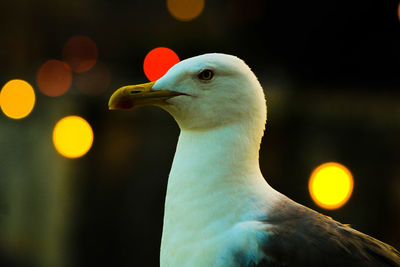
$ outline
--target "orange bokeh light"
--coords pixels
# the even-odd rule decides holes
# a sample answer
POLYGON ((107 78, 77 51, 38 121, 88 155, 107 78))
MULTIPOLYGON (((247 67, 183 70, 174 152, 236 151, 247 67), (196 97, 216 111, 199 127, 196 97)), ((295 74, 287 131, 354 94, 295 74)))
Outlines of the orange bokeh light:
POLYGON ((146 76, 150 81, 154 81, 158 79, 164 75, 171 67, 180 61, 178 55, 172 50, 168 48, 164 47, 159 47, 150 51, 146 56, 144 60, 143 66, 144 72, 146 76))
POLYGON ((0 92, 0 107, 4 114, 10 118, 15 119, 21 119, 29 115, 34 107, 36 98, 34 90, 32 86, 27 82, 23 80, 18 79, 14 79, 6 83, 3 87, 0 92))
POLYGON ((55 97, 60 96, 67 92, 71 85, 72 81, 72 73, 70 67, 64 62, 57 60, 48 60, 42 65, 37 73, 36 80, 40 91, 44 94, 48 96, 55 97))
POLYGON ((92 95, 96 95, 100 94, 105 91, 108 87, 110 83, 111 77, 110 72, 106 64, 101 62, 97 62, 89 71, 82 73, 76 74, 74 83, 78 90, 85 94, 92 95))
POLYGON ((96 43, 93 40, 86 36, 81 35, 77 35, 70 38, 65 45, 62 52, 62 57, 63 61, 67 62, 71 68, 75 72, 85 72, 92 68, 96 63, 98 55, 98 51, 96 43))
POLYGON ((178 20, 183 21, 189 21, 194 19, 199 16, 202 12, 204 8, 205 2, 204 0, 167 0, 167 6, 168 10, 173 17, 178 20))
POLYGON ((400 4, 399 2, 397 11, 398 15, 398 19, 400 20, 400 4))

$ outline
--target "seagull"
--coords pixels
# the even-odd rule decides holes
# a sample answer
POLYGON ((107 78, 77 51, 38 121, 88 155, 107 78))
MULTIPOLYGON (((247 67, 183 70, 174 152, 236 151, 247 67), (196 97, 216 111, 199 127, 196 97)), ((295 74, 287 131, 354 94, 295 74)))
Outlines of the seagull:
POLYGON ((259 150, 265 127, 267 112, 264 92, 257 78, 245 62, 234 55, 211 53, 190 58, 177 63, 159 80, 148 83, 121 87, 113 93, 109 101, 109 110, 126 110, 145 105, 152 105, 160 107, 172 115, 181 130, 168 181, 160 254, 160 267, 259 266, 400 266, 400 253, 393 247, 295 202, 272 188, 263 177, 259 165, 259 150))

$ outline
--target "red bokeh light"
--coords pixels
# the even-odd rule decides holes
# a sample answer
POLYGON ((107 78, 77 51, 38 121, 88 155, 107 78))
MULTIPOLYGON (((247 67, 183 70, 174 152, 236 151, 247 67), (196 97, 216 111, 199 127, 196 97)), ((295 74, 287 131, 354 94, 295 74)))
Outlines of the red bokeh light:
POLYGON ((67 92, 71 85, 72 81, 72 73, 70 67, 64 62, 57 60, 48 60, 41 66, 37 73, 36 79, 39 90, 44 94, 48 96, 55 97, 60 96, 67 92))
POLYGON ((150 81, 154 81, 158 79, 164 75, 171 67, 180 61, 178 55, 172 50, 168 48, 164 47, 159 47, 150 51, 146 56, 144 60, 143 66, 144 72, 146 76, 150 81))
POLYGON ((63 61, 67 62, 71 68, 75 72, 85 72, 92 68, 96 63, 98 55, 98 51, 96 43, 93 40, 86 36, 81 35, 77 35, 70 38, 65 45, 62 52, 62 57, 63 61))

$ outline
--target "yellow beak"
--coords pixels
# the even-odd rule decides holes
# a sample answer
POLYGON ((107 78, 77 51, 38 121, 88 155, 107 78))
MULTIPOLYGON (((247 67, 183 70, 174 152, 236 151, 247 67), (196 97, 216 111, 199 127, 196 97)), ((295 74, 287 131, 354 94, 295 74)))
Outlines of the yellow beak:
POLYGON ((161 90, 153 91, 152 88, 155 83, 155 81, 152 82, 143 84, 135 85, 131 85, 122 87, 115 91, 110 98, 108 105, 110 110, 128 110, 137 107, 147 105, 155 105, 163 103, 166 100, 172 97, 180 95, 182 93, 165 90, 161 90))

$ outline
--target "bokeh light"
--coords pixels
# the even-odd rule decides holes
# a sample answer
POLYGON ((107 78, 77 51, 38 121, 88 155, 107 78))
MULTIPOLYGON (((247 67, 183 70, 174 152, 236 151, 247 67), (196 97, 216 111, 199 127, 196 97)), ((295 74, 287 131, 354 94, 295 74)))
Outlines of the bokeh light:
POLYGON ((399 2, 397 11, 398 17, 399 21, 400 19, 400 2, 399 2))
POLYGON ((77 116, 67 116, 62 119, 56 123, 53 132, 53 142, 56 149, 62 156, 69 158, 76 158, 80 157, 84 155, 88 152, 92 145, 93 141, 93 133, 92 129, 90 125, 86 120, 81 117, 77 116))
POLYGON ((158 79, 164 75, 171 67, 180 61, 178 55, 172 50, 168 48, 164 47, 159 47, 150 51, 146 56, 144 60, 143 66, 144 72, 146 76, 150 81, 154 81, 158 79))
POLYGON ((100 94, 105 91, 108 87, 110 83, 111 77, 109 69, 106 64, 101 62, 97 62, 89 71, 83 73, 79 73, 75 75, 74 83, 78 90, 85 94, 92 95, 96 95, 100 94))
POLYGON ((98 51, 96 43, 93 40, 86 36, 81 35, 77 35, 70 38, 65 45, 62 52, 62 57, 63 61, 67 62, 73 71, 78 73, 87 71, 93 67, 96 63, 98 55, 98 51))
POLYGON ((28 82, 19 79, 15 79, 11 80, 4 85, 0 93, 0 106, 4 114, 9 117, 15 119, 20 119, 28 116, 31 112, 35 104, 35 93, 33 88, 28 82))
POLYGON ((48 60, 41 66, 37 73, 36 80, 39 90, 44 94, 48 96, 55 97, 60 96, 67 92, 71 86, 72 80, 72 74, 71 69, 67 63, 57 60, 48 60))
POLYGON ((312 198, 315 203, 321 207, 325 209, 336 209, 342 207, 349 199, 352 193, 353 189, 353 178, 351 173, 346 167, 341 164, 333 162, 329 162, 321 165, 316 168, 312 173, 309 182, 309 191, 312 198))
POLYGON ((202 12, 204 8, 205 2, 204 0, 167 0, 167 6, 168 10, 173 17, 178 20, 183 21, 189 21, 194 19, 199 16, 202 12))

